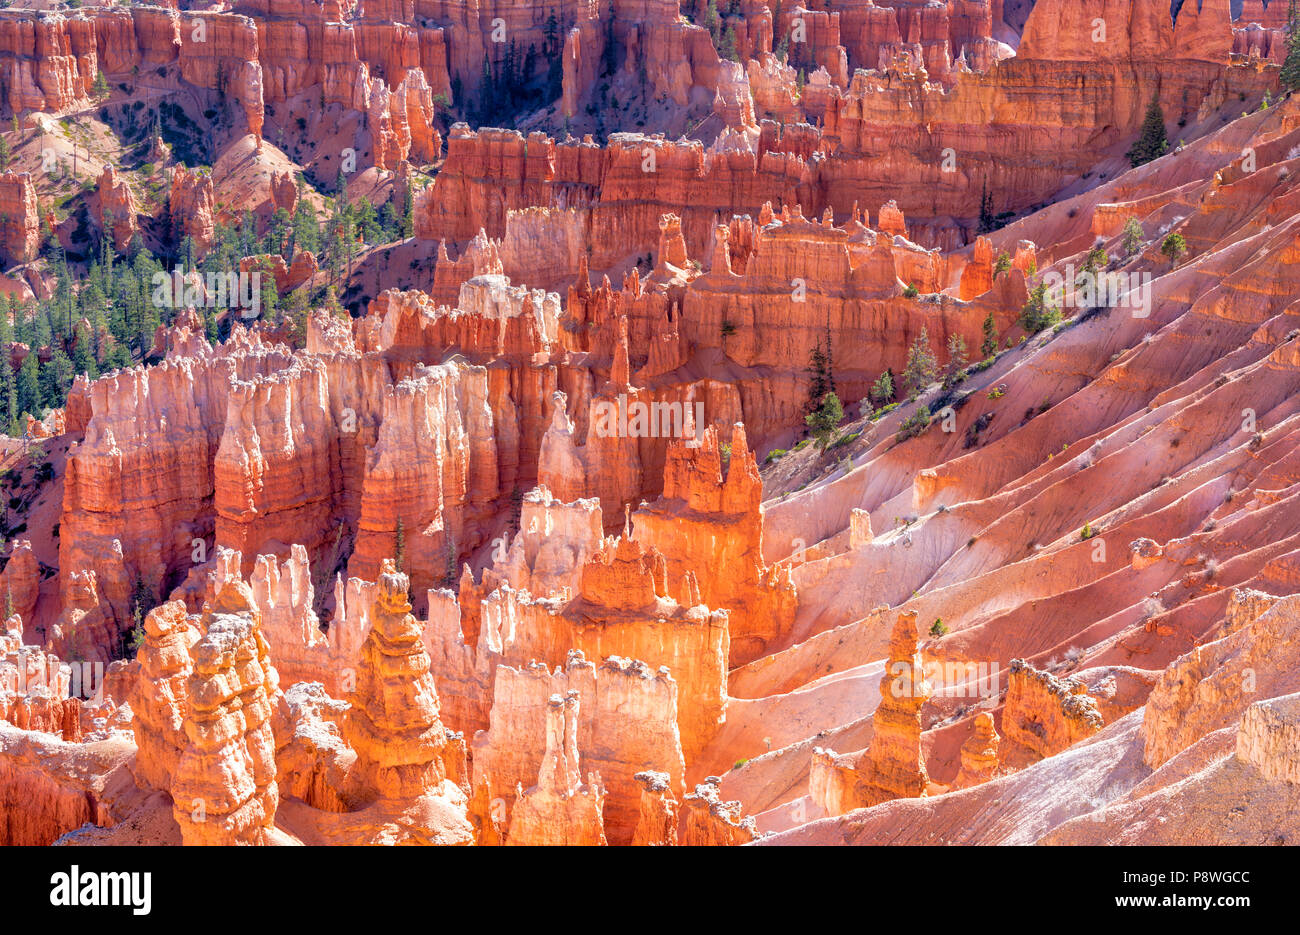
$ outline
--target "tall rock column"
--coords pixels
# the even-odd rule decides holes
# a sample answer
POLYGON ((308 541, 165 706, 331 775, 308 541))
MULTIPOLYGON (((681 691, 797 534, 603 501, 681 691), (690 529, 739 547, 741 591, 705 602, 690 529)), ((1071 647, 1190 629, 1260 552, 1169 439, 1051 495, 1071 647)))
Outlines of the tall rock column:
POLYGON ((273 827, 278 800, 271 717, 279 694, 278 679, 259 629, 259 616, 250 587, 241 581, 231 581, 220 590, 214 602, 206 606, 202 621, 204 634, 192 650, 194 670, 187 683, 189 710, 183 722, 188 743, 176 768, 172 785, 173 811, 186 845, 265 844, 273 827))
POLYGON ((39 242, 39 215, 35 191, 28 173, 0 172, 0 258, 9 263, 26 263, 36 258, 39 242))
POLYGON ((932 693, 924 678, 921 657, 917 647, 916 611, 900 613, 890 637, 887 666, 880 684, 881 701, 873 717, 874 734, 862 768, 862 805, 870 806, 898 798, 924 796, 929 781, 921 749, 921 709, 932 693))
POLYGON ((190 629, 184 602, 179 600, 162 604, 150 611, 144 621, 144 642, 137 654, 139 674, 130 702, 134 716, 132 724, 138 750, 133 771, 138 785, 161 790, 170 790, 174 772, 187 745, 183 722, 189 705, 188 684, 193 671, 189 646, 198 633, 190 629))
POLYGON ((441 754, 446 735, 439 716, 439 707, 428 656, 422 640, 422 624, 412 613, 407 593, 409 578, 397 572, 391 560, 384 560, 378 584, 378 591, 371 615, 371 627, 361 650, 355 689, 349 699, 353 706, 343 725, 344 738, 358 755, 353 778, 360 786, 360 798, 410 799, 438 789, 446 777, 441 754))
POLYGON ((536 786, 518 792, 510 823, 506 845, 566 845, 589 846, 606 844, 602 816, 604 793, 598 774, 591 774, 586 785, 582 781, 578 752, 578 728, 579 692, 570 689, 565 696, 552 695, 548 702, 545 726, 545 751, 536 786))

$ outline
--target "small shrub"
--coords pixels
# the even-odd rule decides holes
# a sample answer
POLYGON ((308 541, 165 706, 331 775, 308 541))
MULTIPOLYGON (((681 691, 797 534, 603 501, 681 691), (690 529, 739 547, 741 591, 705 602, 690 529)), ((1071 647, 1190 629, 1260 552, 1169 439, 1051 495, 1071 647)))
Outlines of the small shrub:
POLYGON ((949 628, 945 625, 941 618, 937 618, 931 626, 929 631, 932 636, 936 637, 941 637, 950 632, 949 628))
POLYGON ((920 435, 929 427, 931 420, 931 414, 927 406, 921 404, 909 418, 902 423, 897 436, 900 441, 906 440, 920 435))

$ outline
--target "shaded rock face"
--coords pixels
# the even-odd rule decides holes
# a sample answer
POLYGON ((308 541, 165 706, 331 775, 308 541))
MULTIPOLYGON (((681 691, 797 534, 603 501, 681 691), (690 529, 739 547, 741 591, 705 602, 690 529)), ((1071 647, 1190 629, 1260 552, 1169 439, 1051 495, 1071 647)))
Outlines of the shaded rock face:
POLYGON ((277 676, 259 628, 259 615, 250 590, 241 582, 225 586, 202 616, 203 637, 192 647, 193 671, 187 682, 188 709, 182 721, 187 742, 172 777, 173 814, 186 844, 267 844, 269 830, 273 827, 279 795, 276 782, 275 747, 271 719, 279 690, 277 676))

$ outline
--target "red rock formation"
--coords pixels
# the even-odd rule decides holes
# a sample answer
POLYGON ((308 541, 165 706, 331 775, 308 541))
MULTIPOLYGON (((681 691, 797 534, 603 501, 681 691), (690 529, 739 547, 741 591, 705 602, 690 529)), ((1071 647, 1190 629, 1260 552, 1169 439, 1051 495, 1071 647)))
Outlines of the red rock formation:
POLYGON ((862 804, 869 806, 893 799, 926 795, 929 780, 920 743, 922 707, 932 694, 925 677, 921 656, 917 648, 916 615, 914 611, 906 611, 899 614, 889 642, 888 662, 880 684, 881 703, 872 717, 874 730, 870 746, 859 770, 859 796, 862 804))
POLYGON ((998 766, 998 746, 1000 738, 994 724, 993 716, 987 712, 979 712, 973 720, 973 731, 970 737, 961 747, 961 766, 960 771, 952 786, 953 789, 962 789, 985 782, 992 778, 998 766))
MULTIPOLYGON (((727 640, 726 614, 700 605, 685 607, 665 596, 663 557, 629 538, 607 539, 583 566, 579 593, 567 602, 536 599, 488 576, 477 586, 468 574, 462 578, 459 603, 449 591, 429 591, 429 647, 450 724, 464 732, 487 729, 498 663, 521 668, 532 659, 553 666, 564 665, 571 649, 593 658, 622 657, 643 660, 651 669, 667 668, 676 684, 677 721, 685 760, 691 761, 719 729, 725 716, 727 640)), ((657 719, 664 717, 664 706, 658 705, 657 719)))
MULTIPOLYGON (((1011 660, 1009 686, 1002 721, 1002 733, 1007 741, 1028 751, 1032 758, 1047 758, 1102 730, 1103 721, 1094 700, 1087 695, 1084 683, 1075 678, 1060 679, 1047 672, 1039 670, 1018 659, 1011 660)), ((1018 751, 1003 749, 1001 755, 1004 762, 1019 763, 1018 751)))
POLYGON ((211 175, 200 170, 192 172, 184 167, 178 167, 173 171, 169 200, 169 212, 174 224, 177 239, 188 237, 193 239, 196 255, 200 256, 208 251, 215 235, 215 200, 211 175))
POLYGON ((584 784, 580 771, 577 739, 579 711, 578 691, 570 691, 564 696, 552 695, 547 704, 542 765, 535 785, 518 793, 511 816, 506 845, 602 845, 606 843, 602 820, 604 793, 598 773, 590 773, 584 784))
POLYGON ((133 727, 137 753, 134 768, 136 783, 142 787, 170 791, 173 777, 188 745, 184 727, 185 718, 189 713, 189 686, 193 671, 191 648, 200 635, 187 616, 183 602, 171 601, 155 608, 146 615, 144 622, 144 641, 137 653, 139 673, 129 699, 135 717, 133 727))
POLYGON ((730 664, 743 665, 786 637, 793 625, 796 595, 787 570, 767 566, 762 559, 762 486, 755 459, 748 446, 743 424, 734 425, 728 450, 729 464, 723 481, 718 433, 710 426, 696 446, 684 438, 670 441, 664 471, 663 497, 633 515, 635 536, 666 556, 670 594, 685 603, 687 597, 677 585, 692 573, 699 584, 698 600, 709 606, 729 608, 730 664))
POLYGON ((28 263, 36 257, 39 240, 40 224, 37 201, 30 177, 27 173, 0 172, 0 218, 4 219, 0 227, 0 256, 8 263, 28 263))
POLYGON ((1198 646, 1168 667, 1152 691, 1145 707, 1142 728, 1144 761, 1153 768, 1161 766, 1205 734, 1234 722, 1256 698, 1268 698, 1286 691, 1292 684, 1290 662, 1296 646, 1297 601, 1293 596, 1274 603, 1257 600, 1239 603, 1221 638, 1198 646))
POLYGON ((188 741, 172 776, 173 814, 186 844, 269 844, 278 801, 271 718, 279 691, 277 677, 259 629, 259 615, 250 590, 242 582, 225 586, 202 616, 203 637, 191 648, 194 668, 187 685, 188 707, 183 724, 188 741))
POLYGON ((121 253, 125 253, 138 228, 136 218, 137 209, 133 193, 127 181, 119 177, 112 165, 106 165, 97 182, 97 200, 95 204, 96 220, 101 231, 111 238, 115 249, 121 253))
POLYGON ((356 761, 356 754, 344 742, 339 724, 346 719, 348 705, 330 697, 318 682, 301 682, 291 686, 281 697, 273 724, 276 740, 277 785, 282 799, 294 798, 316 809, 334 813, 347 812, 347 774, 356 761))
MULTIPOLYGON (((10 617, 5 623, 5 632, 0 633, 0 719, 22 730, 48 732, 69 741, 79 741, 81 737, 81 698, 72 694, 73 675, 81 682, 83 676, 82 671, 75 671, 54 655, 43 651, 37 646, 24 645, 18 618, 10 617)), ((78 668, 91 671, 89 665, 78 668)), ((102 691, 102 678, 97 690, 102 691)))
POLYGON ((677 843, 678 803, 672 792, 667 774, 650 771, 636 773, 634 778, 641 786, 640 810, 632 842, 633 846, 672 846, 677 843))
POLYGON ((681 842, 682 846, 735 846, 749 843, 759 837, 754 819, 748 816, 742 817, 742 803, 738 801, 722 801, 719 789, 719 778, 709 776, 703 783, 696 785, 694 792, 686 795, 682 801, 683 827, 681 842))
POLYGON ((536 662, 520 670, 504 664, 496 668, 489 727, 475 736, 473 751, 475 789, 492 788, 507 808, 517 807, 513 791, 530 783, 546 767, 538 737, 548 730, 550 698, 584 698, 586 714, 577 718, 576 748, 588 770, 600 776, 602 831, 614 845, 632 842, 644 794, 635 776, 647 766, 661 772, 669 786, 669 797, 684 790, 684 765, 677 724, 677 684, 664 669, 655 674, 643 663, 610 655, 598 669, 579 650, 570 651, 564 667, 553 672, 536 662))
POLYGON ((361 652, 355 687, 349 698, 352 705, 343 726, 343 736, 358 755, 351 781, 357 783, 361 802, 368 798, 411 799, 437 791, 447 777, 441 755, 445 738, 428 657, 421 641, 421 624, 410 612, 407 577, 385 564, 371 617, 371 628, 361 652))
POLYGON ((39 595, 40 570, 29 539, 17 539, 12 542, 7 560, 0 574, 0 599, 7 614, 18 614, 24 624, 34 623, 34 616, 39 595))

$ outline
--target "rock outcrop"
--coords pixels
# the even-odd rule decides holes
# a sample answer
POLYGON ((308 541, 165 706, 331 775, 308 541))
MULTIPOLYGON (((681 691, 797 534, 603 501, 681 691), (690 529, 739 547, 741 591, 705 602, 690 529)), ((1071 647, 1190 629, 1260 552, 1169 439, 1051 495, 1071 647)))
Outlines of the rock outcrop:
POLYGON ((201 620, 202 638, 192 647, 193 671, 187 682, 188 707, 183 723, 187 743, 172 776, 173 813, 186 845, 270 844, 278 800, 274 740, 271 719, 279 692, 278 679, 259 627, 259 614, 249 588, 240 582, 224 586, 201 620))
POLYGON ((564 696, 552 695, 547 704, 542 765, 535 785, 519 792, 512 812, 506 845, 602 845, 606 843, 601 816, 604 796, 598 772, 589 774, 584 784, 581 775, 577 740, 579 708, 578 692, 570 691, 564 696))
MULTIPOLYGON (((1012 659, 1007 696, 1002 716, 1002 733, 1007 742, 1028 751, 1033 758, 1047 758, 1102 730, 1104 723, 1095 701, 1087 693, 1087 686, 1077 678, 1060 679, 1048 672, 1037 669, 1020 659, 1012 659)), ((1013 749, 1002 753, 1004 761, 1015 761, 1016 753, 1013 749)))
POLYGON ((859 769, 859 797, 862 804, 869 806, 893 799, 926 795, 929 781, 921 745, 921 708, 931 696, 931 688, 926 679, 921 655, 917 646, 916 615, 912 610, 900 613, 890 636, 887 664, 880 683, 881 702, 872 717, 874 731, 870 745, 859 769))
POLYGON ((421 623, 412 615, 407 593, 410 580, 387 563, 381 574, 371 620, 371 628, 362 647, 350 709, 343 726, 343 736, 358 756, 352 779, 359 787, 358 796, 410 800, 438 790, 447 776, 441 757, 446 735, 439 717, 438 699, 421 636, 421 623))
MULTIPOLYGON (((139 672, 130 700, 134 715, 133 727, 137 752, 133 773, 139 786, 170 792, 179 763, 189 744, 185 726, 190 707, 189 689, 195 666, 190 651, 199 638, 199 632, 188 617, 183 601, 170 601, 151 610, 144 619, 144 641, 137 652, 139 672)), ((211 711, 211 698, 205 698, 204 702, 211 711)))
POLYGON ((4 219, 0 226, 0 256, 7 264, 20 264, 29 262, 36 257, 40 236, 40 222, 35 191, 28 173, 2 172, 0 176, 0 218, 4 219))

